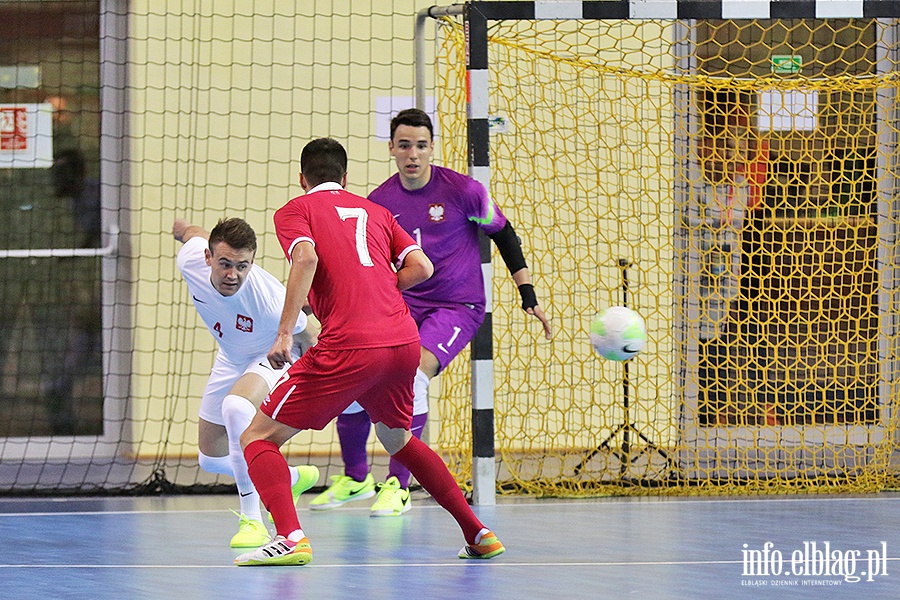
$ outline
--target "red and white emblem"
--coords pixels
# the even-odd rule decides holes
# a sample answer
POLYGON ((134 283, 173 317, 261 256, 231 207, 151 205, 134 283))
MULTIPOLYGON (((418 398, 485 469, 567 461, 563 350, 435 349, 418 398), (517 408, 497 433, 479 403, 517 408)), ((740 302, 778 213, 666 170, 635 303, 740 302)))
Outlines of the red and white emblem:
POLYGON ((238 313, 236 320, 236 329, 248 333, 253 331, 253 318, 239 314, 238 313))
POLYGON ((432 222, 443 222, 445 214, 444 204, 430 204, 428 210, 429 220, 432 222))

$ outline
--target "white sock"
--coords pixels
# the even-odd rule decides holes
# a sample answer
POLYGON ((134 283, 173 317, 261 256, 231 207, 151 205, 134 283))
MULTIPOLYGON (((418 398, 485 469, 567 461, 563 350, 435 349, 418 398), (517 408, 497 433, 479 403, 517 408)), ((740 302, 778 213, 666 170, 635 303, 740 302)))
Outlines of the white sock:
POLYGON ((423 414, 428 412, 428 389, 430 381, 429 377, 418 368, 416 374, 414 381, 414 400, 413 415, 423 414))
POLYGON ((479 544, 484 535, 490 531, 486 528, 482 528, 476 536, 474 542, 476 545, 479 544))
POLYGON ((287 537, 287 539, 294 542, 298 542, 303 539, 305 535, 302 529, 297 529, 290 533, 287 537))
POLYGON ((233 473, 230 456, 214 457, 206 455, 201 452, 198 452, 198 462, 200 467, 206 472, 227 475, 233 477, 233 473))
POLYGON ((222 405, 222 414, 228 438, 229 456, 234 478, 239 492, 241 513, 251 519, 262 521, 259 496, 249 474, 240 441, 240 436, 250 423, 256 412, 254 405, 247 399, 237 395, 229 394, 224 399, 222 405))

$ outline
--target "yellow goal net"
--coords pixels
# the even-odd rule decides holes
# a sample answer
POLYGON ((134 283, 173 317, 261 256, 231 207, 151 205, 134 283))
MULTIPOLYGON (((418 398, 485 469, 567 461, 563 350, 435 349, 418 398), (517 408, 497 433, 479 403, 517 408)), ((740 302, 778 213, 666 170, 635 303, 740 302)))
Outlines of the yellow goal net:
MULTIPOLYGON (((507 272, 495 268, 493 314, 496 442, 500 491, 567 496, 613 493, 716 493, 880 490, 892 485, 897 385, 898 81, 900 77, 900 29, 894 19, 621 20, 497 20, 488 24, 491 191, 520 234, 541 304, 555 325, 553 340, 544 341, 535 320, 524 315, 507 272), (626 303, 645 317, 649 346, 629 363, 610 362, 593 353, 586 334, 591 318, 603 308, 626 303)), ((444 18, 438 27, 435 85, 443 163, 465 173, 470 149, 467 134, 466 33, 460 20, 444 18)), ((461 357, 441 376, 439 441, 464 485, 472 481, 469 364, 461 357)))

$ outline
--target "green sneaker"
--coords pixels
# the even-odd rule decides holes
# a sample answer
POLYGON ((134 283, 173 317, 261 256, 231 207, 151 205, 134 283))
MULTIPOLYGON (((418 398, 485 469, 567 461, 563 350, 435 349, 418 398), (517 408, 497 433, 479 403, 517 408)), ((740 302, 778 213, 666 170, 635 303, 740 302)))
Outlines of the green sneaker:
POLYGON ((331 486, 310 502, 309 509, 314 510, 326 510, 338 507, 348 502, 370 498, 375 495, 375 482, 370 472, 364 481, 359 482, 345 475, 336 475, 331 477, 333 482, 331 486))
MULTIPOLYGON (((300 465, 302 466, 291 467, 296 470, 298 474, 297 482, 291 488, 292 496, 295 508, 302 494, 311 488, 317 483, 319 476, 319 471, 317 467, 313 465, 300 465)), ((270 522, 274 523, 274 519, 270 513, 269 518, 270 522)))
POLYGON ((232 538, 230 544, 231 548, 255 548, 267 544, 271 539, 268 531, 261 521, 249 518, 241 513, 240 518, 239 530, 232 538))
POLYGON ((302 494, 312 488, 317 482, 319 478, 319 471, 317 467, 313 465, 302 465, 293 467, 298 473, 298 477, 297 481, 291 488, 292 496, 295 506, 296 506, 302 494))
POLYGON ((377 498, 371 508, 370 516, 375 517, 392 517, 400 516, 411 509, 411 500, 409 490, 401 488, 398 478, 392 475, 386 482, 378 484, 378 493, 377 498))

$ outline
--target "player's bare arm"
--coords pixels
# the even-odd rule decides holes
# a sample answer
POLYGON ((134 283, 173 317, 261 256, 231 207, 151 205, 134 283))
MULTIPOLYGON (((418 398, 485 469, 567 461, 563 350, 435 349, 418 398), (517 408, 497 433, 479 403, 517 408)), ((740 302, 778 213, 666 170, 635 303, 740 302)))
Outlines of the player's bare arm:
POLYGON ((307 303, 307 298, 318 263, 318 258, 313 244, 307 241, 303 241, 296 244, 291 253, 291 265, 288 278, 285 301, 276 339, 267 356, 273 368, 280 369, 285 365, 292 362, 293 332, 300 312, 307 303))
POLYGON ((184 243, 194 237, 198 236, 208 240, 209 236, 209 233, 201 227, 188 223, 186 220, 179 218, 173 222, 172 229, 172 233, 175 240, 184 243))
POLYGON ((403 263, 397 272, 398 280, 398 288, 402 291, 410 288, 430 278, 434 271, 434 267, 431 261, 421 249, 410 251, 405 258, 403 263))

